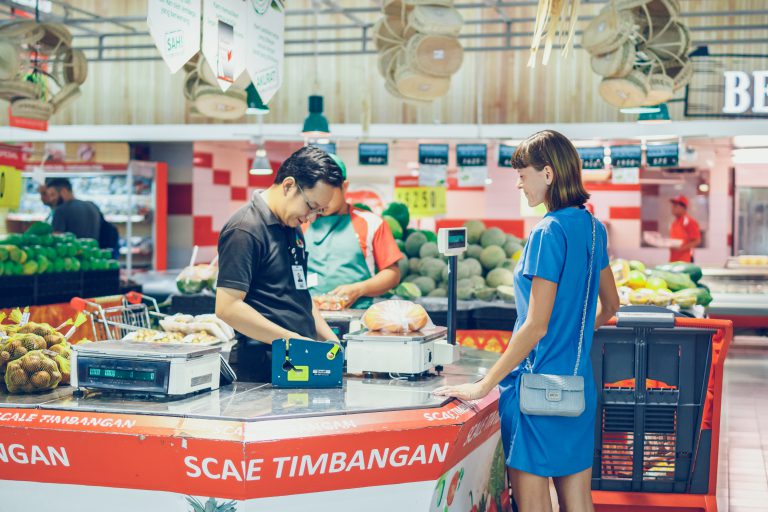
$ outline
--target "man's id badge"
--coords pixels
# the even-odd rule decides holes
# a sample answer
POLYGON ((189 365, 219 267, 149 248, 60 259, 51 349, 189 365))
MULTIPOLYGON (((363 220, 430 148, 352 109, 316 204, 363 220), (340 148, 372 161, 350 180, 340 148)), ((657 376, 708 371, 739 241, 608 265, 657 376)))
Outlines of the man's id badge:
POLYGON ((301 290, 305 290, 308 288, 306 280, 304 273, 303 265, 292 265, 292 272, 295 285, 296 289, 301 290))

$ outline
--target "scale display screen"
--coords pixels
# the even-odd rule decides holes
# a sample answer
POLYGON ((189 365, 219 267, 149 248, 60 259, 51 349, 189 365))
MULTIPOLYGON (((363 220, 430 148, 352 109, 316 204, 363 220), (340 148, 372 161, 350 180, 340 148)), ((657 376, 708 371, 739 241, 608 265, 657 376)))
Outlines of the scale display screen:
POLYGON ((448 236, 448 248, 451 249, 464 248, 466 245, 466 230, 450 230, 448 236))
POLYGON ((143 381, 154 381, 156 378, 156 372, 152 371, 146 371, 130 370, 96 367, 88 367, 88 376, 92 378, 105 378, 126 380, 143 381))

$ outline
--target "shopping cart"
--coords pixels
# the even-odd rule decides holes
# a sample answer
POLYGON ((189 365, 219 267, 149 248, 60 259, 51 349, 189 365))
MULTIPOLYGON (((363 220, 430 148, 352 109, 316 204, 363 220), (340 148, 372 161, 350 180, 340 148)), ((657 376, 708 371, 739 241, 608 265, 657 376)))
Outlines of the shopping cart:
POLYGON ((141 330, 158 330, 154 327, 160 319, 166 317, 160 311, 156 300, 137 292, 130 292, 125 295, 86 300, 78 297, 73 298, 70 302, 70 306, 77 311, 85 313, 89 318, 92 328, 94 341, 121 340, 130 333, 141 330))

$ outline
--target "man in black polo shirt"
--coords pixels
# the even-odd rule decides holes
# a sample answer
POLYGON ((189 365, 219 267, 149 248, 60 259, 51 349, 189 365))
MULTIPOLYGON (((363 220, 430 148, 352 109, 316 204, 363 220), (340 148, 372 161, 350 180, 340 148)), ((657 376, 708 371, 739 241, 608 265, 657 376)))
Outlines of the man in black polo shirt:
POLYGON ((216 300, 216 314, 244 336, 233 354, 233 363, 241 380, 259 382, 269 382, 271 373, 271 342, 280 338, 337 339, 312 302, 306 280, 307 255, 300 225, 315 219, 332 201, 334 189, 343 186, 342 170, 325 152, 310 145, 297 151, 282 164, 271 187, 263 192, 254 194, 251 201, 236 212, 222 229, 218 243, 219 265, 216 300))

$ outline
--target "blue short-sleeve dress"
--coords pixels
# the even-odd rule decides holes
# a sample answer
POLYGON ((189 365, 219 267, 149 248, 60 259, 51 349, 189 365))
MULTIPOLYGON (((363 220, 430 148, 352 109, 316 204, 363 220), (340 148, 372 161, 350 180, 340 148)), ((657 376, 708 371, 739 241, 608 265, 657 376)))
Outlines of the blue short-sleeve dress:
MULTIPOLYGON (((518 316, 515 331, 526 321, 533 277, 539 277, 558 284, 557 291, 547 333, 529 355, 533 373, 571 375, 577 360, 579 333, 585 297, 592 238, 591 216, 584 208, 565 208, 547 214, 533 229, 515 271, 515 296, 518 316)), ((596 393, 589 354, 592 342, 598 294, 600 270, 608 265, 605 226, 595 222, 595 250, 582 351, 578 372, 585 379, 585 411, 578 417, 538 416, 522 414, 519 407, 520 374, 527 371, 525 360, 500 383, 499 413, 507 466, 544 477, 564 476, 580 472, 592 466, 593 456, 596 401, 596 393)))

